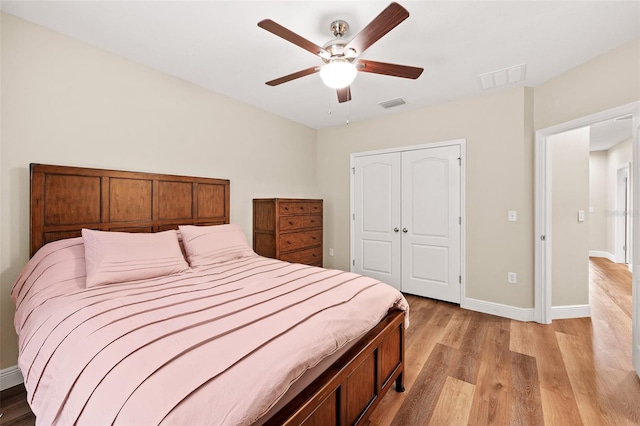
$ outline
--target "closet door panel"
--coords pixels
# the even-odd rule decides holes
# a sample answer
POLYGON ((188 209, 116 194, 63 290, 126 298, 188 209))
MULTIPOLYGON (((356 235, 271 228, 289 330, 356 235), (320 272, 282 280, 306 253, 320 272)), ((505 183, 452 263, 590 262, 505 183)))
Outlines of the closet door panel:
POLYGON ((458 160, 461 151, 458 146, 452 146, 403 152, 401 161, 402 173, 402 290, 409 293, 456 303, 460 303, 460 285, 459 281, 460 269, 460 168, 458 160))
POLYGON ((399 289, 401 285, 400 238, 400 161, 401 157, 399 153, 391 153, 360 157, 355 158, 354 168, 354 216, 353 221, 355 242, 354 247, 354 260, 353 271, 363 275, 371 276, 387 283, 399 289))

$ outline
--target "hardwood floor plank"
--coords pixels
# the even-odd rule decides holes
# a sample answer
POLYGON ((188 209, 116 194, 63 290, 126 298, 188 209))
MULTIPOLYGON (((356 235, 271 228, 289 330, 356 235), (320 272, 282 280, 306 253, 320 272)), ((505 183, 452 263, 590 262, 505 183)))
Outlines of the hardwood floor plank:
POLYGON ((527 322, 511 321, 510 326, 510 338, 509 349, 512 351, 531 356, 535 356, 536 351, 534 345, 533 335, 536 331, 536 324, 527 322))
POLYGON ((600 258, 590 258, 590 277, 598 277, 591 279, 591 291, 596 287, 606 295, 605 299, 617 305, 628 318, 632 318, 632 300, 630 286, 632 277, 631 273, 625 265, 616 264, 606 259, 600 258))
POLYGON ((0 425, 5 426, 31 426, 35 424, 35 419, 26 401, 26 391, 23 385, 19 385, 0 392, 0 412, 2 415, 0 418, 0 425))
POLYGON ((469 420, 469 415, 475 389, 475 386, 464 381, 450 377, 447 377, 439 398, 435 407, 433 415, 428 425, 437 426, 445 425, 450 426, 464 426, 468 424, 469 420))
POLYGON ((508 350, 510 334, 508 325, 510 320, 496 317, 486 332, 486 336, 480 350, 481 356, 476 388, 469 416, 478 425, 504 425, 510 423, 509 396, 512 387, 511 374, 511 351, 508 350))
MULTIPOLYGON (((438 326, 438 318, 452 309, 433 303, 428 306, 421 306, 422 313, 414 318, 425 326, 409 327, 406 332, 405 361, 405 389, 413 388, 414 383, 422 370, 434 347, 445 333, 445 327, 438 326)), ((368 425, 389 425, 404 402, 408 392, 399 393, 392 389, 387 394, 382 400, 378 407, 368 420, 368 425)), ((412 306, 416 306, 430 299, 423 299, 412 296, 406 297, 412 306)))
POLYGON ((549 424, 581 424, 579 412, 573 393, 567 372, 557 343, 553 324, 524 323, 524 324, 513 321, 511 325, 512 339, 511 347, 514 351, 531 356, 536 360, 538 368, 538 379, 540 387, 540 392, 545 422, 549 424))
MULTIPOLYGON (((539 382, 536 361, 534 357, 512 351, 511 356, 512 384, 510 424, 520 426, 545 425, 545 418, 543 415, 539 382)), ((549 425, 558 424, 572 424, 570 423, 548 423, 549 425)))
POLYGON ((451 318, 447 326, 445 336, 441 341, 442 344, 458 349, 462 346, 467 329, 471 320, 472 312, 467 310, 455 309, 451 318))
POLYGON ((580 415, 567 372, 556 338, 552 325, 535 324, 538 331, 533 336, 536 353, 535 357, 538 365, 538 374, 544 417, 547 424, 577 425, 581 424, 580 415))
POLYGON ((487 329, 490 327, 493 316, 475 312, 470 316, 469 324, 463 338, 464 344, 460 349, 460 356, 456 364, 453 369, 452 377, 475 385, 480 362, 480 351, 484 342, 487 329))
POLYGON ((591 352, 578 336, 573 336, 557 332, 557 339, 563 355, 582 421, 584 425, 601 424, 623 424, 612 404, 608 383, 611 378, 612 370, 594 368, 594 359, 591 352))
POLYGON ((406 397, 398 413, 394 418, 391 424, 395 426, 418 425, 426 425, 430 420, 452 365, 456 360, 459 354, 457 349, 437 343, 414 384, 408 392, 406 397))

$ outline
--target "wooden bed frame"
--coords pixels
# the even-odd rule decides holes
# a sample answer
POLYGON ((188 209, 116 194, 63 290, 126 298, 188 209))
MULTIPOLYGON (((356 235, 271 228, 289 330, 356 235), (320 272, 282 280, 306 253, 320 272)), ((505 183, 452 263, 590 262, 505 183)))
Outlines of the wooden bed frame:
MULTIPOLYGON (((31 164, 30 207, 30 249, 31 257, 43 244, 60 239, 80 236, 82 228, 112 231, 141 232, 155 232, 172 229, 184 224, 209 225, 229 223, 230 180, 37 164, 31 164)), ((315 380, 265 423, 269 425, 353 425, 363 423, 395 381, 397 391, 404 391, 404 313, 394 310, 315 380)))

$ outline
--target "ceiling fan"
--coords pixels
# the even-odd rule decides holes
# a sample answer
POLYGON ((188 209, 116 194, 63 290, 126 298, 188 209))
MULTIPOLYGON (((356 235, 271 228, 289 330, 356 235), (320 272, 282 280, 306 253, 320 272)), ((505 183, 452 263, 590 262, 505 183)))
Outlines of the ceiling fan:
POLYGON ((416 79, 423 73, 423 68, 374 61, 358 58, 363 52, 404 20, 409 17, 409 12, 395 1, 386 8, 361 31, 349 41, 342 38, 349 27, 346 21, 338 20, 332 22, 330 28, 336 38, 328 42, 321 47, 286 28, 270 19, 259 21, 258 26, 318 56, 326 63, 321 66, 315 66, 266 82, 270 86, 275 86, 302 77, 319 72, 323 81, 328 86, 336 89, 339 103, 351 101, 350 85, 359 71, 412 79, 416 79))

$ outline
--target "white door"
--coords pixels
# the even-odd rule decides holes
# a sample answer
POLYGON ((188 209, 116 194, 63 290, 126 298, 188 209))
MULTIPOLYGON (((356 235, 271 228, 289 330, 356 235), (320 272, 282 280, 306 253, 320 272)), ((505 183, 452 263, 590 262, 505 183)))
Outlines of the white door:
POLYGON ((629 217, 628 213, 629 209, 629 167, 625 166, 617 169, 617 173, 616 196, 615 201, 616 205, 615 228, 615 248, 614 252, 616 263, 621 263, 630 264, 630 250, 627 249, 631 246, 629 239, 629 217))
POLYGON ((376 278, 393 286, 404 292, 460 304, 461 294, 461 190, 460 145, 448 146, 357 156, 353 157, 353 258, 352 271, 376 278))
POLYGON ((400 249, 400 153, 395 153, 358 157, 354 158, 354 215, 353 219, 354 233, 354 263, 351 267, 353 271, 363 275, 370 276, 387 283, 401 290, 400 249))
POLYGON ((460 146, 449 146, 444 147, 402 152, 402 291, 413 294, 460 304, 461 282, 461 267, 460 184, 460 146))

